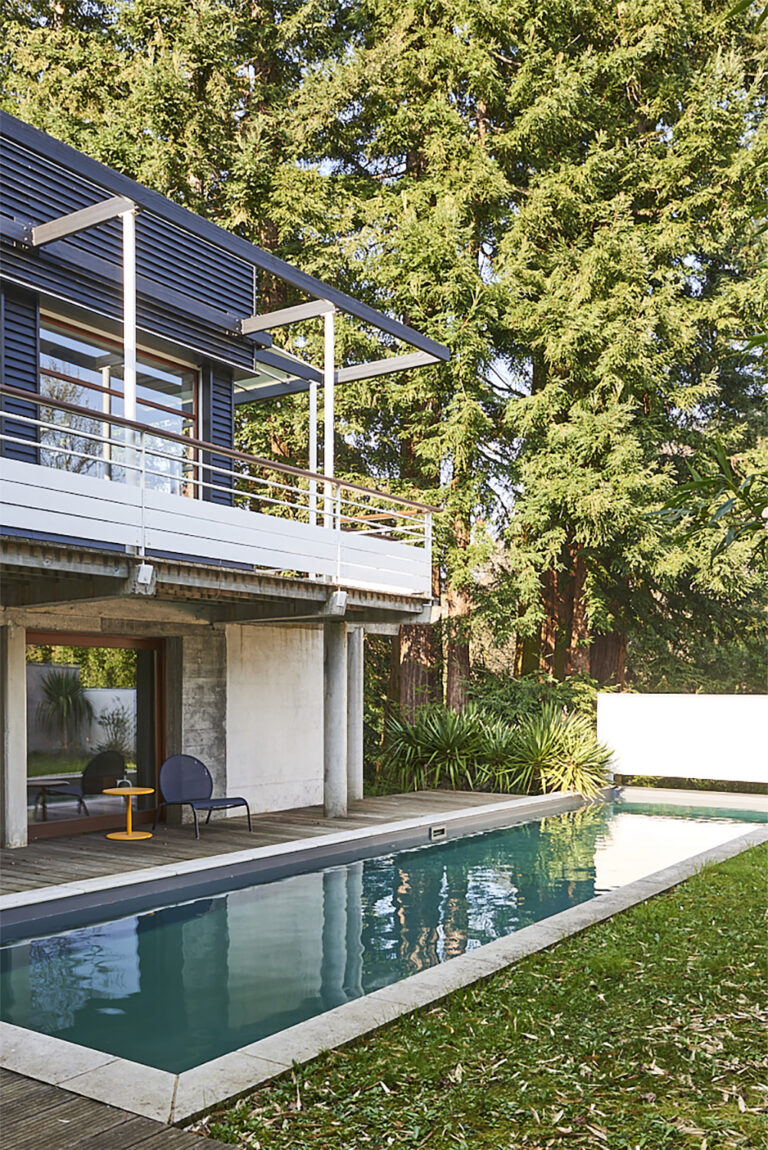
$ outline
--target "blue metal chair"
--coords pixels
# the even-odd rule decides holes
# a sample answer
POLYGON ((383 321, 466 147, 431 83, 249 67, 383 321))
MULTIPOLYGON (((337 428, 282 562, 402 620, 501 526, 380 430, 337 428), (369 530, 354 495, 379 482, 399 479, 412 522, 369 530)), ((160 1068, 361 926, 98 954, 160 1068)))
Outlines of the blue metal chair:
POLYGON ((176 754, 167 759, 160 768, 159 777, 159 788, 163 797, 155 813, 153 831, 156 827, 161 808, 173 805, 188 805, 192 810, 194 821, 195 837, 199 839, 198 811, 207 810, 206 826, 213 810, 232 808, 240 806, 246 806, 249 832, 251 828, 251 817, 249 805, 243 797, 212 798, 213 782, 210 772, 202 762, 193 756, 182 754, 176 754))
MULTIPOLYGON (((60 796, 75 799, 78 804, 78 812, 81 808, 86 815, 90 815, 83 796, 100 794, 107 787, 116 786, 125 776, 126 764, 124 756, 116 751, 105 751, 96 755, 83 769, 81 779, 76 782, 59 784, 47 787, 47 796, 60 796)), ((39 799, 39 795, 35 802, 35 810, 39 799)))

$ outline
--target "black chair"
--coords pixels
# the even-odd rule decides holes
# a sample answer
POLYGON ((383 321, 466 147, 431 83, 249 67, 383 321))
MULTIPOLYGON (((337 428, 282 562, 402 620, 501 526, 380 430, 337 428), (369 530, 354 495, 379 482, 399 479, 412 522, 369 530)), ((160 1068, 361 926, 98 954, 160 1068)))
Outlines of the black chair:
POLYGON ((213 782, 210 772, 202 762, 193 756, 182 754, 172 756, 162 764, 159 774, 159 788, 163 798, 156 810, 153 826, 153 831, 156 827, 161 808, 173 805, 187 805, 191 807, 194 819, 195 837, 199 839, 198 811, 207 810, 206 826, 213 810, 232 808, 240 806, 246 806, 249 832, 251 829, 251 817, 249 805, 243 797, 212 798, 213 782))
MULTIPOLYGON (((105 751, 98 754, 84 766, 81 778, 76 782, 46 787, 47 796, 57 795, 75 799, 78 804, 78 811, 82 809, 89 816, 84 796, 100 794, 105 788, 116 786, 125 776, 126 764, 124 756, 116 751, 105 751)), ((35 810, 39 799, 39 795, 35 802, 35 810)))

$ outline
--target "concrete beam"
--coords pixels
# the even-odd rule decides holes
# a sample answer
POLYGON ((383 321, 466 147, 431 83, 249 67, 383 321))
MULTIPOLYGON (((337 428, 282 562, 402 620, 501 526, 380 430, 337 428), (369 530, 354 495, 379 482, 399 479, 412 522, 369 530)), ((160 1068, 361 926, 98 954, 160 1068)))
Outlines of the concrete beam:
POLYGON ((347 812, 347 626, 342 620, 325 624, 324 693, 324 814, 329 818, 346 816, 347 812))
POLYGON ((27 772, 26 689, 26 636, 24 627, 6 625, 0 627, 0 719, 2 723, 2 739, 0 743, 0 844, 5 847, 24 847, 28 842, 26 787, 27 772))
POLYGON ((364 630, 360 627, 350 627, 348 631, 347 674, 347 796, 349 801, 356 801, 363 798, 364 707, 364 630))

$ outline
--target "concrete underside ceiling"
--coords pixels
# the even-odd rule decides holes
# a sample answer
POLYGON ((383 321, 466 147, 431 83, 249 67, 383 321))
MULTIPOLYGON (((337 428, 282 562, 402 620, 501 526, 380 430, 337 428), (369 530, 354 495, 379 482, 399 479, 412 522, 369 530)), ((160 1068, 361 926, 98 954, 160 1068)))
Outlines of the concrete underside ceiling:
POLYGON ((39 614, 41 627, 55 618, 71 629, 93 629, 94 619, 105 633, 115 633, 124 623, 157 633, 159 628, 183 629, 202 625, 251 624, 321 625, 331 620, 382 626, 429 621, 429 603, 423 599, 331 585, 327 582, 272 573, 227 568, 152 558, 153 581, 150 589, 136 581, 140 559, 117 552, 5 538, 0 541, 0 611, 8 622, 18 621, 34 627, 34 616, 39 614))

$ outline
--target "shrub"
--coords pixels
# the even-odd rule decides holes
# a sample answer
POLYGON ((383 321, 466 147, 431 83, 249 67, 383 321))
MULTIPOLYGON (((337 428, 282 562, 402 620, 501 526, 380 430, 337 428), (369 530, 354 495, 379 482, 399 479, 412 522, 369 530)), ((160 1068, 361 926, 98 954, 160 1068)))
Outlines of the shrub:
POLYGON ((515 728, 505 765, 495 772, 494 780, 500 789, 528 793, 532 791, 550 792, 556 790, 575 791, 587 797, 593 797, 605 783, 607 771, 612 760, 612 753, 598 742, 590 718, 583 714, 569 714, 548 704, 537 715, 527 715, 515 728))
POLYGON ((516 722, 528 715, 538 714, 544 706, 549 704, 595 718, 598 683, 585 674, 573 675, 562 682, 542 672, 533 673, 517 677, 481 670, 474 673, 469 687, 471 699, 486 711, 490 711, 509 722, 516 722))
POLYGON ((426 789, 442 786, 475 788, 514 793, 544 793, 556 790, 574 790, 588 797, 594 796, 605 783, 612 753, 598 743, 591 718, 586 714, 568 712, 549 704, 511 724, 496 713, 471 704, 459 714, 442 707, 424 708, 411 723, 402 717, 390 718, 387 725, 388 740, 383 763, 385 771, 401 790, 426 789))
POLYGON ((390 717, 387 724, 387 744, 384 756, 384 767, 403 790, 436 788, 443 785, 453 788, 467 786, 472 790, 483 741, 481 718, 476 708, 469 706, 459 713, 444 707, 426 708, 419 712, 412 723, 401 717, 390 717))
POLYGON ((105 733, 105 739, 96 745, 99 752, 112 751, 120 752, 127 760, 132 757, 134 753, 135 734, 133 718, 123 704, 118 703, 110 710, 102 712, 98 720, 105 733))

